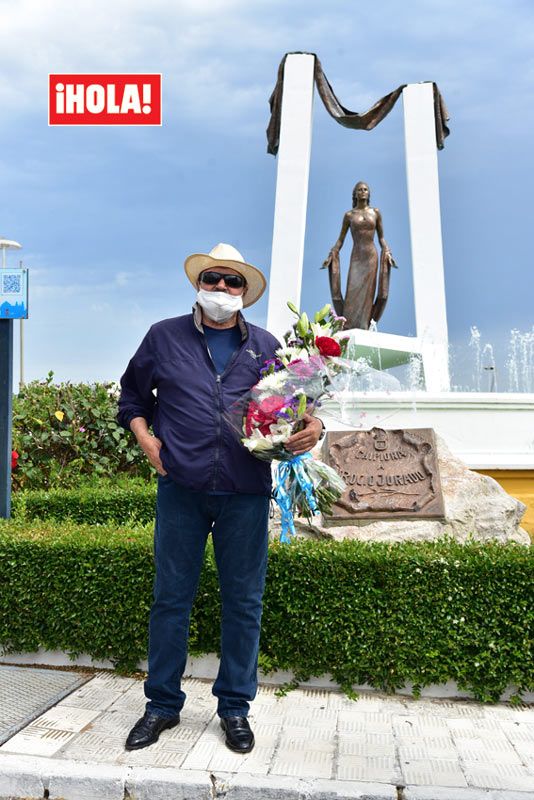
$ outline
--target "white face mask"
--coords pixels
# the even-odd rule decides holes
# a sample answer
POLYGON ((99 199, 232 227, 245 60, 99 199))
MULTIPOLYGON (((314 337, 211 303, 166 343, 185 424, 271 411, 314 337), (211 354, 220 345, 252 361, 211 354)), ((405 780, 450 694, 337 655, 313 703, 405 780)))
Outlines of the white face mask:
POLYGON ((242 309, 243 305, 243 300, 242 296, 234 296, 224 292, 203 290, 202 289, 197 292, 197 300, 209 318, 215 322, 224 322, 228 320, 238 311, 242 309))

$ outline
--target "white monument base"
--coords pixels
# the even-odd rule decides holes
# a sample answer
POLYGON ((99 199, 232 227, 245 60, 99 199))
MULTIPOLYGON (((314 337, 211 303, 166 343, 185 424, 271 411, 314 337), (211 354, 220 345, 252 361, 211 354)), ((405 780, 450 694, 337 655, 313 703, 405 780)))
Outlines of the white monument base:
POLYGON ((318 413, 328 430, 369 429, 376 426, 389 429, 421 427, 432 427, 445 441, 451 452, 472 469, 534 469, 534 394, 445 392, 432 394, 427 392, 373 392, 366 393, 339 393, 341 403, 325 401, 318 413))
POLYGON ((361 329, 352 329, 345 332, 351 334, 350 342, 351 358, 356 359, 362 357, 369 361, 372 367, 379 370, 386 369, 408 363, 413 356, 422 354, 423 347, 419 338, 386 333, 361 329))

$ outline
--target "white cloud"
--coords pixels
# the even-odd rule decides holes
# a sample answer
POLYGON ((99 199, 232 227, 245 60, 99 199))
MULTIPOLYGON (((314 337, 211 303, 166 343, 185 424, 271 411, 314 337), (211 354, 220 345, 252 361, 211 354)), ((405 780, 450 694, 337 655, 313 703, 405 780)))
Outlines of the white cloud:
MULTIPOLYGON (((221 51, 239 50, 244 44, 262 46, 267 40, 260 24, 246 24, 240 13, 248 5, 242 0, 190 0, 178 3, 162 0, 151 3, 148 10, 144 0, 116 0, 112 3, 97 3, 86 0, 45 2, 41 0, 3 3, 0 36, 0 104, 4 113, 17 114, 46 109, 48 72, 162 71, 170 96, 182 96, 190 108, 196 95, 190 84, 198 84, 199 100, 223 107, 231 70, 221 62, 221 51)), ((249 102, 246 96, 251 90, 243 88, 238 105, 249 102)), ((234 77, 242 70, 238 58, 234 77)), ((248 76, 243 74, 243 85, 248 86, 248 76)))
POLYGON ((121 270, 117 272, 112 272, 105 263, 80 267, 74 265, 68 268, 47 266, 34 268, 33 264, 39 257, 35 255, 26 261, 30 266, 31 297, 37 300, 43 298, 51 299, 56 298, 60 301, 62 297, 85 299, 93 297, 97 294, 100 298, 104 295, 111 298, 117 305, 125 297, 125 289, 131 288, 135 297, 147 292, 153 289, 154 279, 154 272, 143 268, 136 271, 121 270), (82 276, 83 280, 73 280, 73 276, 82 276))
POLYGON ((146 281, 152 281, 155 274, 147 270, 141 270, 137 271, 120 271, 115 274, 114 285, 118 287, 122 287, 130 285, 134 280, 136 284, 146 281))
POLYGON ((112 307, 110 303, 105 302, 101 303, 95 303, 90 305, 90 310, 95 313, 103 313, 108 314, 112 311, 112 307))
POLYGON ((522 4, 489 4, 480 0, 474 2, 414 0, 407 6, 391 0, 356 10, 347 3, 332 1, 326 10, 323 3, 298 1, 288 5, 278 0, 257 0, 253 5, 243 0, 154 0, 148 8, 144 0, 116 0, 111 4, 90 0, 25 0, 2 3, 2 26, 0 32, 0 102, 5 120, 37 111, 46 115, 48 71, 154 71, 163 73, 165 120, 189 118, 209 124, 232 124, 236 130, 250 130, 250 117, 265 128, 268 98, 274 84, 278 62, 285 51, 299 48, 316 50, 341 102, 359 112, 402 82, 429 79, 441 83, 446 99, 471 101, 491 93, 493 75, 498 81, 504 66, 514 70, 514 82, 518 92, 525 88, 534 68, 532 53, 534 33, 525 23, 528 12, 513 14, 522 4))

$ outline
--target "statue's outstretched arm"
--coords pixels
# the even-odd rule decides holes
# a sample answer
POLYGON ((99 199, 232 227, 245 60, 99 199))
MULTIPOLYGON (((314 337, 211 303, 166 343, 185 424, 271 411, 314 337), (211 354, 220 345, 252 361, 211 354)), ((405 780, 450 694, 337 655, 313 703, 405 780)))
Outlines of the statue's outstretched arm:
POLYGON ((332 300, 336 314, 342 316, 344 308, 344 300, 342 294, 340 280, 340 265, 339 252, 344 240, 349 227, 349 212, 344 215, 340 236, 330 251, 321 268, 328 268, 330 288, 332 300))

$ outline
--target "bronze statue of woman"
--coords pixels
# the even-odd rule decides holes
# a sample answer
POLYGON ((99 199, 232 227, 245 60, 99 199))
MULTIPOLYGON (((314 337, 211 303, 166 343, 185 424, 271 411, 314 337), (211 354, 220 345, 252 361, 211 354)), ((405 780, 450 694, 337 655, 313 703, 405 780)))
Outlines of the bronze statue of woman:
POLYGON ((397 266, 385 241, 383 233, 382 219, 379 209, 369 207, 370 193, 369 186, 360 180, 354 187, 352 196, 353 208, 345 213, 340 235, 323 264, 323 268, 328 267, 332 300, 336 313, 347 318, 346 329, 356 328, 369 329, 371 320, 378 321, 383 313, 388 298, 390 267, 397 266), (339 252, 350 227, 353 239, 353 247, 351 255, 345 299, 341 292, 339 252), (377 290, 378 255, 374 242, 376 232, 381 249, 380 268, 377 290))

